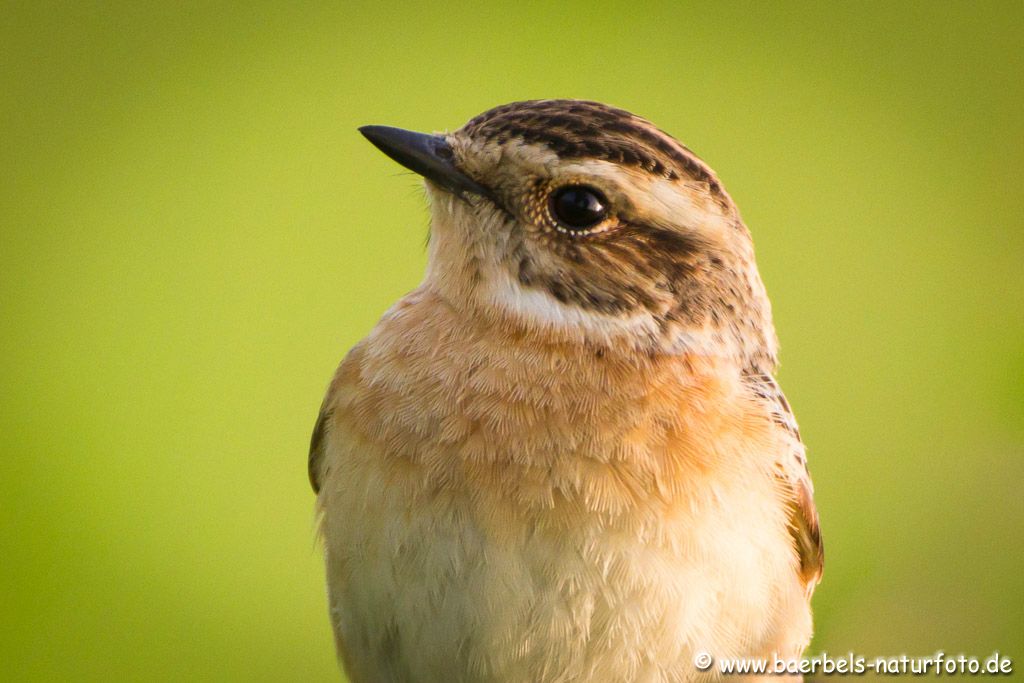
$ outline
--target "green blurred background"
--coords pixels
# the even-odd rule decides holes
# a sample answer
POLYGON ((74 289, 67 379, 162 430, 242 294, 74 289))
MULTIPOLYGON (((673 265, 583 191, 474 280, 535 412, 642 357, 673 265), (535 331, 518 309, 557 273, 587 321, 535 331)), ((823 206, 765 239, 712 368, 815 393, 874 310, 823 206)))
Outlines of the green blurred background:
POLYGON ((718 170, 754 232, 783 347, 782 383, 796 409, 809 449, 827 548, 826 576, 816 595, 816 652, 1010 654, 1024 670, 1024 190, 1024 3, 662 4, 528 3, 310 5, 297 3, 6 3, 0 19, 0 369, 0 678, 7 680, 336 680, 306 468, 306 444, 327 381, 340 358, 422 274, 427 216, 418 182, 372 148, 354 130, 359 124, 382 123, 427 130, 454 129, 479 111, 517 98, 578 97, 606 101, 644 115, 691 146, 718 170))

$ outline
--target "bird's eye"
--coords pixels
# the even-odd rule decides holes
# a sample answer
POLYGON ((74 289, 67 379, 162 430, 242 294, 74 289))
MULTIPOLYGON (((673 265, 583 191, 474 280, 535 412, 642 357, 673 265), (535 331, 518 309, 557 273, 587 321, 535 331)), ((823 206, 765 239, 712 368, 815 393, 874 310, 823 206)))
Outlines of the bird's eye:
POLYGON ((608 203, 603 194, 595 188, 581 185, 569 185, 561 188, 552 193, 550 200, 551 213, 562 226, 571 231, 584 231, 596 225, 606 218, 608 214, 608 203))

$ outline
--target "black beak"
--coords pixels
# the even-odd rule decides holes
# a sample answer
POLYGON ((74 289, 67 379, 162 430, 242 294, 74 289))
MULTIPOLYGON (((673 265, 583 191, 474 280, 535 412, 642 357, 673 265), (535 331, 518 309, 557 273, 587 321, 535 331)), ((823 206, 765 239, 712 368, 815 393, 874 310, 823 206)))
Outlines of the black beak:
POLYGON ((449 145, 442 136, 419 133, 389 126, 369 125, 358 128, 360 132, 373 144, 388 156, 405 167, 423 176, 437 185, 461 197, 465 191, 486 197, 490 196, 490 192, 484 187, 473 180, 456 167, 453 161, 454 155, 449 145))

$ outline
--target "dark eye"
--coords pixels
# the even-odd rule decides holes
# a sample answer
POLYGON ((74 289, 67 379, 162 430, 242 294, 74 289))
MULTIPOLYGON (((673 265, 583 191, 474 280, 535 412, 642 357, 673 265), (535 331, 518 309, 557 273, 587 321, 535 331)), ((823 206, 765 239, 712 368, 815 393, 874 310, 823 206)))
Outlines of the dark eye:
POLYGON ((603 194, 594 188, 580 185, 573 185, 560 188, 551 195, 550 203, 552 215, 566 228, 573 231, 581 231, 594 226, 606 218, 608 214, 608 204, 603 194))

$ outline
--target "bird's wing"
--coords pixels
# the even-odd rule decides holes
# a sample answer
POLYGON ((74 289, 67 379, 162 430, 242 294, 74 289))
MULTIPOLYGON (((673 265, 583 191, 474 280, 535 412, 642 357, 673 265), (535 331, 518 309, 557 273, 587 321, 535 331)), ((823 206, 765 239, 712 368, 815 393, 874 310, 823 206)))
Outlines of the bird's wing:
POLYGON ((321 407, 311 437, 308 456, 308 476, 314 493, 319 493, 323 476, 321 469, 323 465, 323 455, 325 443, 325 438, 330 415, 329 402, 329 393, 321 407))
POLYGON ((319 493, 330 469, 330 458, 326 457, 327 445, 332 430, 331 423, 336 411, 339 416, 345 414, 344 406, 339 406, 339 400, 344 393, 344 387, 349 386, 358 381, 364 350, 364 342, 360 342, 353 347, 339 365, 325 394, 311 437, 308 458, 308 476, 314 492, 319 493))
POLYGON ((773 467, 785 493, 790 512, 789 518, 790 530, 796 552, 800 562, 800 574, 809 594, 820 580, 823 571, 824 557, 823 543, 820 531, 818 515, 813 498, 813 487, 807 466, 806 453, 795 418, 789 404, 777 382, 771 374, 762 372, 751 372, 746 375, 759 401, 767 406, 772 420, 784 434, 783 440, 787 447, 780 450, 773 467))
POLYGON ((308 458, 308 476, 314 492, 319 493, 330 468, 329 458, 326 457, 327 444, 331 428, 332 416, 337 407, 337 401, 346 383, 351 383, 358 377, 363 351, 363 341, 350 350, 338 367, 325 395, 311 437, 308 458))
MULTIPOLYGON (((790 529, 800 561, 801 578, 810 593, 820 580, 823 571, 824 557, 823 543, 820 531, 818 515, 813 499, 813 486, 805 468, 802 473, 787 473, 782 476, 791 493, 790 506, 790 529)), ((803 459, 801 444, 799 457, 788 458, 793 462, 803 459)))

